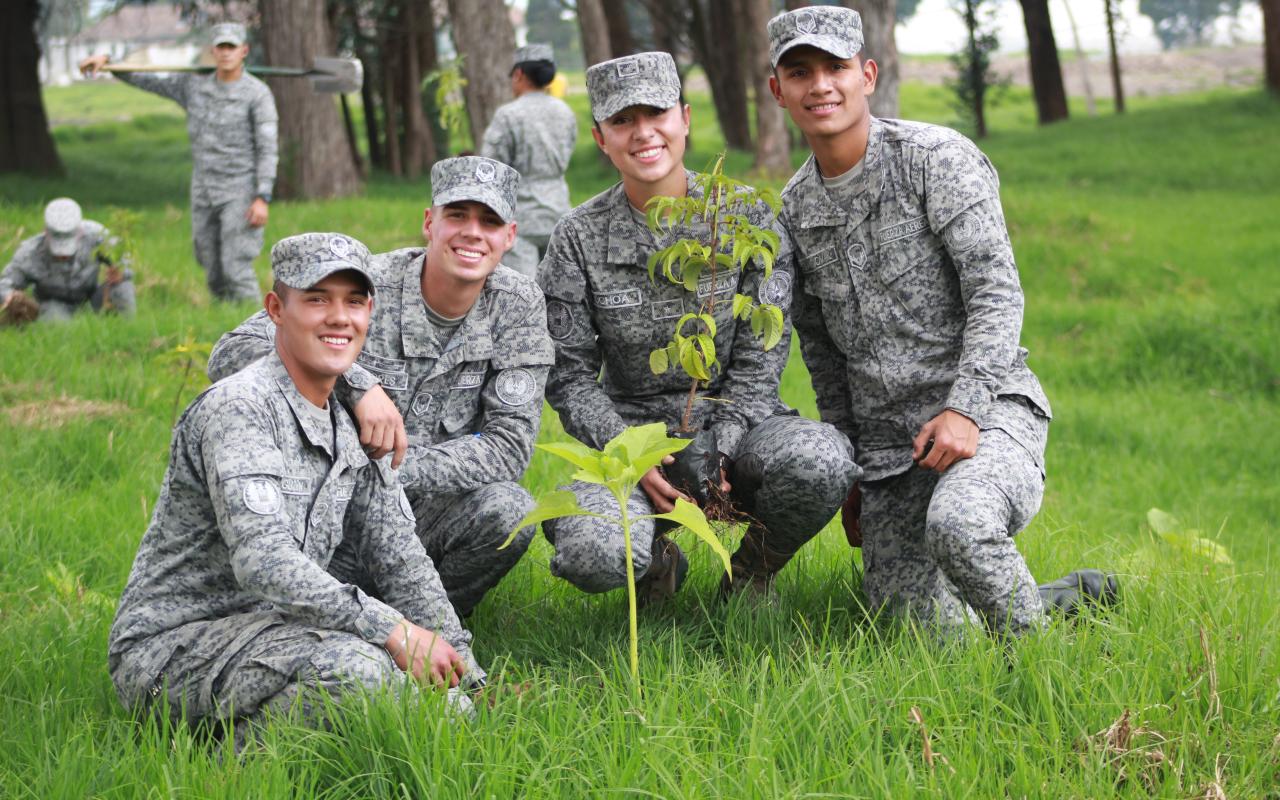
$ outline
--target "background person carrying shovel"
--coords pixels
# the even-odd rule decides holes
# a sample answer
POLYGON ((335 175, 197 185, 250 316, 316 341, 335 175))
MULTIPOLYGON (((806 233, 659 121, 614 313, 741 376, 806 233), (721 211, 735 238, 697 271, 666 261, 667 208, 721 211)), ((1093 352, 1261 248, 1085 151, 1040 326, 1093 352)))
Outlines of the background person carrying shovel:
MULTIPOLYGON (((191 193, 192 234, 196 258, 205 271, 208 286, 215 298, 232 301, 257 300, 262 296, 251 264, 262 248, 277 165, 277 111, 271 91, 262 81, 245 73, 244 62, 249 50, 244 25, 227 23, 214 26, 211 41, 216 68, 212 74, 183 73, 151 74, 112 70, 122 81, 174 100, 187 111, 193 162, 191 193)), ((80 71, 90 76, 105 68, 110 57, 97 54, 81 62, 80 71)))

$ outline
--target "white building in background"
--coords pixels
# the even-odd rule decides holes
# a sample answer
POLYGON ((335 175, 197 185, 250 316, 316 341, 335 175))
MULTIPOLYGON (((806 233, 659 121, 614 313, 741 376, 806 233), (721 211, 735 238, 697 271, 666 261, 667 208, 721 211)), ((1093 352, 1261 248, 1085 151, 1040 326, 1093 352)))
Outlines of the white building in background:
POLYGON ((42 85, 66 85, 80 78, 77 66, 80 60, 93 54, 107 53, 112 61, 145 64, 185 65, 195 63, 202 53, 201 43, 192 37, 191 26, 181 18, 177 5, 166 3, 150 3, 143 5, 126 5, 72 37, 53 37, 45 44, 40 63, 40 78, 42 85))

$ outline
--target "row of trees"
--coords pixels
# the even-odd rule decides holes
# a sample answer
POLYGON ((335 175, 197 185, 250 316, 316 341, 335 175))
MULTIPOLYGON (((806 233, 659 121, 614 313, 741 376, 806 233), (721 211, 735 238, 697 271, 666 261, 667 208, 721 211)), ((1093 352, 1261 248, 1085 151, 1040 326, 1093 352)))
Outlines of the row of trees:
MULTIPOLYGON (((274 64, 309 64, 315 56, 350 51, 365 62, 366 80, 362 91, 364 130, 371 165, 398 175, 417 176, 458 146, 440 120, 445 115, 436 90, 442 68, 456 69, 472 140, 478 140, 496 109, 509 96, 508 73, 515 35, 505 0, 239 0, 238 11, 256 13, 263 57, 274 64), (452 41, 458 60, 444 65, 437 44, 446 32, 452 41)), ((790 171, 788 135, 784 115, 767 94, 768 60, 765 23, 779 8, 809 5, 799 0, 629 0, 527 0, 531 40, 551 39, 566 57, 588 65, 641 49, 672 51, 683 73, 697 63, 707 76, 717 120, 729 147, 755 152, 759 172, 784 175, 790 171)), ((5 0, 0 13, 0 171, 60 171, 44 112, 37 77, 37 21, 57 17, 53 10, 71 8, 82 14, 84 0, 5 0)), ((313 95, 302 82, 279 79, 271 82, 281 111, 283 144, 280 197, 345 195, 358 189, 364 168, 354 143, 353 118, 343 99, 344 121, 329 97, 313 95)), ((1068 108, 1048 0, 1019 0, 1026 28, 1030 74, 1040 123, 1048 124, 1068 117, 1068 108)), ((843 0, 862 14, 867 38, 863 52, 880 64, 879 86, 872 100, 873 114, 898 116, 898 58, 893 25, 912 16, 920 0, 843 0)), ((951 0, 970 29, 967 44, 959 58, 958 92, 969 102, 981 134, 987 60, 995 41, 984 33, 981 6, 994 0, 951 0)), ((1169 21, 1168 30, 1205 30, 1203 21, 1237 9, 1241 0, 1140 0, 1145 12, 1169 21)), ((1260 0, 1264 12, 1267 85, 1280 93, 1280 0, 1260 0)), ((1105 4, 1111 38, 1112 74, 1118 110, 1124 107, 1114 32, 1117 0, 1091 0, 1105 4)), ((188 14, 215 18, 227 9, 224 0, 178 0, 188 14)))

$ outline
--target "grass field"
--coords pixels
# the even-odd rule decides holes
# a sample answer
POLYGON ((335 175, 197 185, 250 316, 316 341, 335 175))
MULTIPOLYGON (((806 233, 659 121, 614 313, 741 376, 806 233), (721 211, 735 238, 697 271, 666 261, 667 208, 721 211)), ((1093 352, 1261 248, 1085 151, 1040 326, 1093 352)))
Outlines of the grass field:
MULTIPOLYGON (((190 163, 178 110, 135 90, 102 85, 49 91, 47 98, 68 176, 60 181, 0 176, 0 259, 39 228, 42 203, 62 194, 78 198, 89 217, 104 218, 115 205, 139 212, 139 315, 129 320, 81 316, 65 326, 0 331, 0 793, 4 797, 734 797, 1187 797, 1280 798, 1280 451, 1270 439, 1280 427, 1280 146, 1280 105, 1255 92, 1136 101, 1129 115, 1078 119, 1038 131, 1024 93, 996 110, 985 149, 1001 172, 1005 209, 1028 300, 1023 340, 1054 406, 1045 507, 1019 541, 1034 574, 1046 580, 1086 564, 1124 570, 1125 602, 1112 613, 1004 647, 982 639, 942 649, 867 617, 839 524, 832 525, 783 572, 780 609, 755 615, 714 602, 715 564, 695 547, 691 578, 672 607, 641 616, 642 699, 626 677, 625 597, 583 595, 548 575, 549 548, 542 540, 471 618, 479 655, 500 683, 528 682, 522 697, 505 695, 469 725, 447 725, 432 707, 403 707, 385 700, 355 707, 332 732, 274 727, 259 748, 238 759, 198 734, 134 720, 118 705, 105 669, 106 636, 115 604, 158 492, 174 413, 204 386, 168 353, 182 341, 212 342, 254 308, 210 304, 190 249, 185 197, 190 163), (1158 506, 1227 548, 1235 564, 1214 565, 1153 538, 1143 519, 1158 506)), ((306 230, 343 230, 381 250, 415 243, 427 185, 377 177, 362 198, 273 205, 268 240, 306 230)), ((583 138, 570 177, 577 203, 611 181, 583 138)), ((951 117, 942 90, 905 86, 904 115, 946 123, 951 117)), ((718 140, 707 97, 695 96, 694 167, 709 160, 718 140)), ((795 356, 784 379, 784 398, 811 415, 814 399, 795 356)), ((567 476, 561 464, 539 454, 525 481, 537 493, 567 476)), ((544 438, 564 436, 548 411, 544 438)))

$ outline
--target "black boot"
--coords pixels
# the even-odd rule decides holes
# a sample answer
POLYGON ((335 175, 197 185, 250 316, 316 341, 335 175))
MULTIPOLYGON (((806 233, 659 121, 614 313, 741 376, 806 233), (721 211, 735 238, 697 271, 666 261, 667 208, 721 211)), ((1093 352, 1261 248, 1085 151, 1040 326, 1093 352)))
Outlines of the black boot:
POLYGON ((727 600, 735 594, 745 593, 754 604, 775 604, 777 599, 773 585, 776 575, 789 561, 793 554, 782 553, 772 549, 765 542, 768 532, 759 525, 751 524, 746 530, 739 548, 730 558, 731 574, 722 575, 719 592, 722 600, 727 600))
POLYGON ((665 534, 655 534, 652 545, 650 566, 643 576, 636 580, 637 606, 644 607, 653 604, 659 604, 673 597, 685 580, 689 569, 689 562, 679 546, 665 534))
POLYGON ((1076 615, 1084 605, 1093 605, 1103 607, 1114 605, 1119 599, 1119 586, 1115 575, 1106 573, 1096 569, 1084 569, 1076 571, 1056 580, 1039 586, 1038 590, 1046 610, 1055 609, 1066 616, 1076 615))

